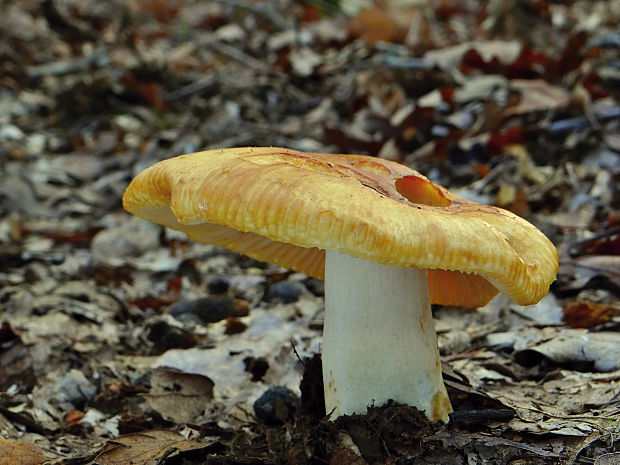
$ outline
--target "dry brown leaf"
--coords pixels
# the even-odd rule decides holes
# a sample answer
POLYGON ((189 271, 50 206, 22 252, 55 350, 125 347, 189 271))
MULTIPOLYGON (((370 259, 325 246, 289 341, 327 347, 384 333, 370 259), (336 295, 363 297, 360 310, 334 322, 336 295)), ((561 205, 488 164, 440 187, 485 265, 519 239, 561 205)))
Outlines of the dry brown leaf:
POLYGON ((352 35, 366 40, 371 43, 382 41, 389 42, 400 42, 404 40, 407 31, 399 24, 399 19, 395 12, 374 6, 376 7, 362 9, 357 16, 349 21, 347 28, 352 35))
POLYGON ((151 380, 152 388, 149 394, 144 395, 152 408, 162 415, 165 419, 180 423, 195 421, 204 411, 209 402, 213 397, 213 381, 205 376, 196 374, 184 373, 164 368, 157 368, 152 374, 151 380))
POLYGON ((367 463, 362 456, 356 453, 349 449, 342 448, 337 450, 332 456, 329 461, 329 465, 366 465, 367 463))
POLYGON ((144 465, 158 463, 163 459, 176 456, 185 451, 200 449, 207 446, 194 441, 187 440, 175 432, 163 430, 152 430, 122 436, 107 442, 103 449, 89 465, 144 465))
POLYGON ((554 86, 541 79, 536 80, 514 79, 510 81, 511 89, 518 92, 520 96, 519 102, 505 111, 505 116, 509 116, 534 112, 556 110, 567 106, 570 102, 570 96, 568 92, 557 86, 554 86))
POLYGON ((19 440, 8 440, 0 436, 0 465, 38 465, 45 462, 45 458, 39 448, 33 444, 19 440))
POLYGON ((607 322, 611 321, 615 309, 609 305, 602 304, 586 301, 581 302, 575 302, 570 304, 563 309, 563 322, 568 326, 574 328, 589 328, 607 322))

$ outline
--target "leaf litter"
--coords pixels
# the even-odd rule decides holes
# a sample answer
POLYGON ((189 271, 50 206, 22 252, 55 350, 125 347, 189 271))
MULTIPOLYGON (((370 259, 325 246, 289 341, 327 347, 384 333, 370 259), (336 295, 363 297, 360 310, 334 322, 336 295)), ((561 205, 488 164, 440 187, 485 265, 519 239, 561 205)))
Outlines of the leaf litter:
POLYGON ((608 464, 617 462, 620 422, 620 294, 619 223, 620 140, 616 26, 620 13, 614 1, 536 2, 300 2, 147 0, 98 2, 41 0, 6 3, 0 22, 2 61, 0 112, 0 463, 282 463, 585 463, 608 464), (121 210, 120 198, 131 177, 154 162, 183 152, 243 145, 271 145, 311 151, 367 153, 407 163, 462 196, 510 209, 537 225, 559 247, 560 271, 549 295, 534 307, 519 307, 499 297, 481 309, 435 308, 445 380, 455 409, 450 425, 430 425, 413 409, 395 404, 369 408, 369 414, 325 422, 319 359, 323 315, 322 282, 208 245, 194 243, 178 233, 132 218, 121 210))

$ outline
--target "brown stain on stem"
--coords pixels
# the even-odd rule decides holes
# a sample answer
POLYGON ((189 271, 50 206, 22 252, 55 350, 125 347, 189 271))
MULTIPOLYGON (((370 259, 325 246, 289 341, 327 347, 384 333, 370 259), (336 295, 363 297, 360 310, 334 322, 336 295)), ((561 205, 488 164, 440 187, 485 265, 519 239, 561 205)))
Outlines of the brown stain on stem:
POLYGON ((446 393, 440 391, 435 394, 431 402, 431 417, 434 422, 445 419, 452 410, 451 404, 449 399, 446 393))

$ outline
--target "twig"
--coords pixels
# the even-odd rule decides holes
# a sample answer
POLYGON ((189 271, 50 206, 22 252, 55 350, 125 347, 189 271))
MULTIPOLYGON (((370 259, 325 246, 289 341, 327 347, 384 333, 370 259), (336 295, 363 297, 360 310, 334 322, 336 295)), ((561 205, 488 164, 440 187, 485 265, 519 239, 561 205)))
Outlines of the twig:
POLYGON ((110 58, 106 50, 102 49, 96 49, 90 54, 86 56, 78 58, 63 60, 59 60, 52 62, 26 67, 26 73, 29 78, 36 78, 51 75, 64 75, 87 70, 91 67, 103 67, 108 66, 111 62, 110 58))
POLYGON ((610 237, 616 234, 620 233, 620 225, 618 225, 604 230, 586 239, 575 242, 571 244, 568 248, 569 256, 573 257, 579 254, 580 251, 579 248, 585 245, 599 240, 608 237, 610 237))

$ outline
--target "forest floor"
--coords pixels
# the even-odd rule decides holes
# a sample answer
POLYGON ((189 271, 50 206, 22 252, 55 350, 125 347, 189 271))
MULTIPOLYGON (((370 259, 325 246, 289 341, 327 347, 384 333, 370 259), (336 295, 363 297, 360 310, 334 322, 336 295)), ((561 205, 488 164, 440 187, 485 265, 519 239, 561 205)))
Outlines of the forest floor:
POLYGON ((490 0, 477 2, 381 1, 139 0, 33 0, 0 3, 0 465, 9 464, 369 464, 620 464, 620 91, 620 3, 610 1, 490 0), (405 163, 463 197, 508 209, 532 222, 552 240, 560 255, 559 274, 549 293, 539 304, 523 308, 499 296, 479 309, 433 307, 444 375, 454 410, 450 423, 429 424, 415 409, 395 404, 370 409, 368 414, 328 422, 321 409, 320 351, 323 309, 323 282, 205 244, 196 244, 180 234, 132 217, 122 209, 121 197, 130 180, 145 167, 172 156, 214 147, 280 146, 313 152, 369 154, 405 163))

